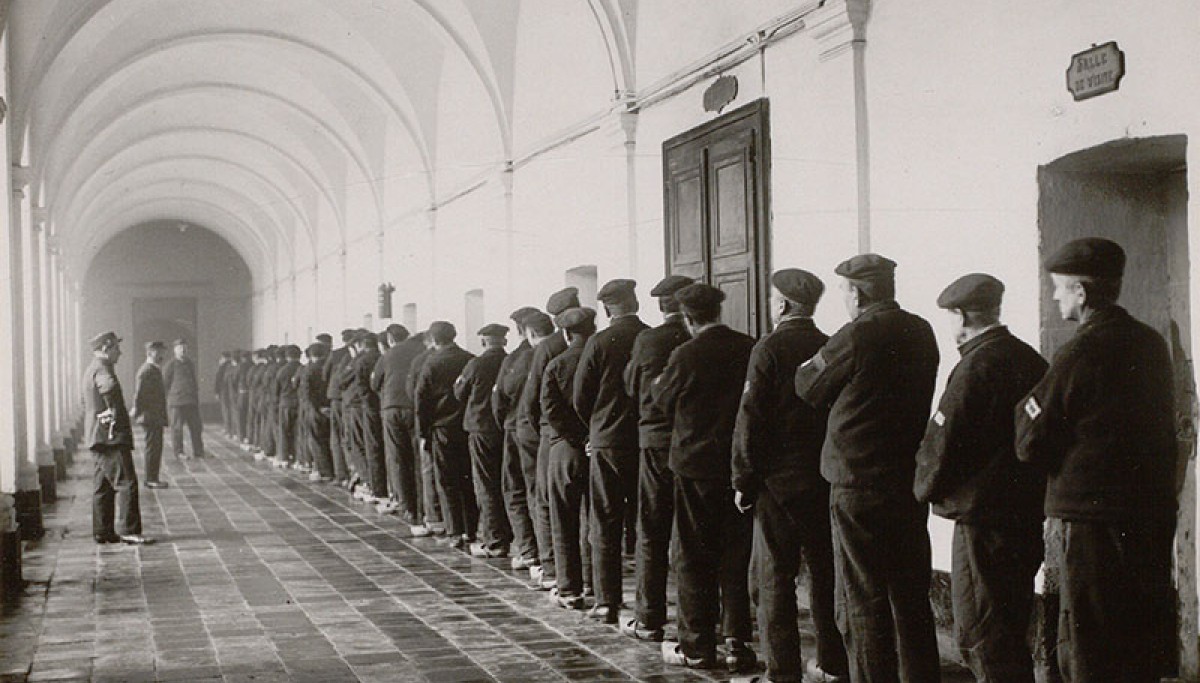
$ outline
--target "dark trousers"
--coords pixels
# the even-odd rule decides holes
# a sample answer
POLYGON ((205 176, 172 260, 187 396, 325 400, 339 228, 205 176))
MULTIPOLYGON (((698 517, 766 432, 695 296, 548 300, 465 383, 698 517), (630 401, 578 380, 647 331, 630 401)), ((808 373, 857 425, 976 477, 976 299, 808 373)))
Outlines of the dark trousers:
POLYGON ((202 436, 202 423, 198 404, 191 405, 183 405, 169 406, 169 420, 172 432, 172 444, 175 455, 180 457, 183 453, 183 429, 186 424, 191 438, 192 456, 201 457, 204 452, 202 436))
POLYGON ((535 454, 536 469, 535 474, 533 517, 538 542, 539 558, 545 578, 555 578, 555 554, 551 530, 549 498, 549 463, 550 441, 547 435, 543 434, 538 442, 535 454))
POLYGON ((637 500, 639 459, 637 449, 595 448, 590 459, 590 471, 591 541, 595 571, 596 604, 618 607, 622 604, 622 560, 626 515, 629 500, 637 500))
POLYGON ((473 532, 473 522, 470 517, 466 498, 471 495, 471 486, 469 478, 469 452, 466 433, 460 429, 435 427, 432 432, 432 447, 434 463, 434 475, 447 535, 452 536, 465 536, 473 532))
POLYGON ((637 619, 646 627, 652 629, 660 628, 666 623, 667 613, 666 591, 669 568, 669 551, 674 519, 674 475, 668 467, 669 448, 642 448, 639 469, 637 523, 636 571, 637 619))
POLYGON ((238 439, 245 442, 249 437, 248 421, 249 415, 249 392, 241 391, 237 394, 236 401, 237 410, 236 413, 236 426, 238 439))
POLYGON ((549 451, 547 471, 552 539, 557 563, 556 572, 557 588, 561 597, 581 596, 591 572, 590 551, 585 540, 588 535, 588 522, 589 470, 588 459, 582 447, 576 447, 563 439, 552 444, 549 451))
POLYGON ((515 547, 513 551, 514 556, 526 559, 537 559, 537 542, 528 505, 528 482, 536 479, 536 462, 530 462, 530 470, 525 470, 526 464, 521 457, 517 434, 514 429, 504 431, 502 468, 501 475, 501 488, 515 547))
POLYGON ((382 411, 383 430, 388 487, 392 498, 398 501, 401 515, 406 522, 412 524, 418 521, 419 498, 416 479, 418 468, 413 438, 414 414, 411 408, 392 407, 382 411))
POLYGON ((144 456, 146 480, 150 482, 159 482, 163 445, 163 435, 164 429, 163 425, 144 425, 143 430, 145 438, 144 456))
POLYGON ((387 472, 384 448, 383 425, 380 411, 375 407, 364 404, 358 408, 357 416, 361 441, 362 463, 366 479, 374 497, 387 497, 388 493, 387 472))
POLYGON ((852 680, 867 683, 884 682, 927 683, 940 681, 940 665, 929 593, 931 578, 931 552, 927 527, 928 507, 917 503, 909 490, 892 491, 834 486, 832 490, 830 509, 834 538, 838 621, 850 658, 852 680))
POLYGON ((261 447, 267 457, 274 457, 276 453, 277 443, 277 435, 278 407, 273 404, 268 404, 263 407, 261 422, 260 435, 261 447))
POLYGON ((258 446, 258 440, 259 410, 257 400, 252 393, 247 392, 246 405, 246 438, 252 445, 258 446))
POLYGON ((332 477, 336 474, 330 448, 331 442, 330 429, 330 418, 316 410, 311 409, 306 413, 305 430, 308 451, 311 457, 313 466, 322 477, 332 477))
POLYGON ((802 679, 804 668, 799 630, 796 587, 802 555, 810 574, 809 601, 816 633, 818 663, 827 673, 845 676, 848 672, 847 654, 835 619, 835 580, 828 489, 819 488, 784 497, 777 496, 769 488, 761 491, 755 503, 752 564, 754 569, 758 594, 758 616, 768 677, 781 683, 798 683, 802 679))
POLYGON ((477 532, 478 540, 490 548, 507 548, 512 540, 512 533, 507 520, 501 488, 501 473, 503 454, 503 436, 500 431, 490 432, 469 432, 468 439, 471 461, 474 496, 479 510, 477 532))
POLYGON ((363 482, 367 482, 367 472, 363 455, 364 439, 362 431, 361 406, 354 404, 343 404, 343 427, 344 435, 343 439, 344 453, 348 470, 352 476, 363 482))
POLYGON ((137 535, 142 533, 142 527, 138 494, 138 481, 130 448, 93 451, 94 464, 93 487, 93 536, 97 538, 114 536, 114 522, 119 535, 137 535))
POLYGON ((717 637, 716 629, 719 621, 724 637, 748 642, 752 639, 748 575, 751 547, 752 517, 737 510, 733 503, 733 493, 728 480, 691 479, 675 476, 675 563, 678 586, 678 627, 680 644, 684 653, 690 657, 708 657, 714 654, 717 637))
POLYGON ((278 409, 278 428, 276 440, 278 444, 278 454, 281 459, 294 460, 297 456, 295 434, 298 413, 297 406, 281 405, 278 409))
POLYGON ((329 430, 329 447, 335 478, 340 481, 345 480, 348 476, 344 450, 344 442, 343 437, 345 432, 343 406, 340 400, 330 400, 329 430))
POLYGON ((1175 645, 1174 591, 1172 585, 1172 556, 1175 522, 1173 517, 1165 519, 1132 519, 1119 522, 1062 522, 1065 545, 1062 572, 1058 662, 1067 683, 1111 682, 1116 683, 1148 683, 1172 674, 1175 645))
POLYGON ((441 499, 438 492, 435 462, 432 443, 426 443, 422 449, 418 440, 417 447, 420 463, 420 475, 424 520, 427 525, 444 525, 441 499))

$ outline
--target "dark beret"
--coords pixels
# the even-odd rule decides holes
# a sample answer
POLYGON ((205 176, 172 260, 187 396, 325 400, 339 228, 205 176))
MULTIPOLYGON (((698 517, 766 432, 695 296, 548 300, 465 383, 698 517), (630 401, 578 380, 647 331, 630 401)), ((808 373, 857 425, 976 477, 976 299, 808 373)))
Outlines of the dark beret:
POLYGON ((596 316, 596 311, 588 307, 572 307, 558 314, 555 319, 555 323, 561 328, 569 332, 574 331, 593 322, 596 316))
POLYGON ((552 316, 556 316, 569 308, 579 307, 578 290, 575 286, 571 286, 558 291, 551 295, 548 300, 546 306, 546 312, 552 316))
POLYGON ((370 331, 362 330, 356 335, 355 340, 356 343, 365 343, 369 345, 378 345, 378 338, 376 334, 370 331))
POLYGON ((429 335, 435 339, 444 338, 453 339, 456 335, 456 329, 452 324, 446 321, 434 321, 428 329, 429 335))
POLYGON ((183 338, 179 338, 175 340, 174 339, 173 346, 177 346, 186 345, 188 344, 187 340, 183 338))
POLYGON ((326 333, 322 333, 315 336, 317 341, 326 345, 327 347, 332 345, 332 336, 326 333))
POLYGON ((409 331, 402 325, 394 323, 387 326, 386 331, 388 334, 398 339, 403 339, 409 337, 409 331))
POLYGON ((147 342, 145 345, 145 350, 148 351, 159 349, 165 349, 166 347, 165 343, 161 341, 155 341, 147 342))
POLYGON ((313 359, 324 358, 329 354, 330 346, 322 342, 314 342, 306 347, 305 352, 308 357, 313 359))
POLYGON ((818 303, 825 289, 823 282, 816 275, 801 269, 790 268, 777 271, 771 277, 772 285, 786 298, 797 303, 814 305, 818 303))
POLYGON ((1000 306, 1004 289, 1003 283, 993 276, 980 273, 972 273, 959 278, 946 287, 937 298, 937 304, 940 308, 951 310, 985 311, 1000 306))
POLYGON ((341 338, 344 343, 353 341, 357 335, 359 331, 355 329, 348 328, 342 330, 340 334, 341 338))
POLYGON ((510 314, 509 318, 518 324, 523 325, 525 324, 525 319, 533 313, 539 312, 536 308, 528 306, 524 306, 517 309, 510 314))
POLYGON ((1068 242, 1050 256, 1045 263, 1045 269, 1051 273, 1109 278, 1122 278, 1126 259, 1124 250, 1115 242, 1101 238, 1084 238, 1068 242))
POLYGON ((890 280, 892 277, 897 264, 893 261, 883 256, 872 253, 857 255, 839 264, 835 269, 835 273, 850 280, 865 281, 890 280))
POLYGON ((298 345, 290 344, 284 347, 284 351, 285 355, 289 358, 298 358, 302 355, 302 351, 298 345))
POLYGON ((552 334, 554 330, 554 323, 551 317, 544 312, 536 310, 526 316, 524 322, 525 326, 536 333, 541 336, 552 334))
POLYGON ((509 327, 499 324, 491 323, 478 330, 477 335, 487 337, 503 337, 507 335, 510 329, 509 327))
POLYGON ((97 335, 89 340, 90 347, 94 350, 100 350, 112 344, 119 343, 122 341, 115 332, 109 331, 97 335))
POLYGON ((613 279, 606 283, 597 293, 597 300, 604 303, 618 303, 628 298, 634 291, 636 287, 636 281, 629 279, 613 279))
POLYGON ((658 297, 664 297, 673 295, 679 290, 695 282, 692 278, 682 275, 669 275, 659 281, 650 292, 651 296, 658 297))
POLYGON ((265 348, 265 352, 273 354, 280 348, 274 344, 270 344, 265 348))
POLYGON ((710 309, 718 305, 725 300, 726 296, 723 291, 713 286, 702 283, 694 283, 677 291, 674 297, 683 307, 695 310, 701 310, 710 309))

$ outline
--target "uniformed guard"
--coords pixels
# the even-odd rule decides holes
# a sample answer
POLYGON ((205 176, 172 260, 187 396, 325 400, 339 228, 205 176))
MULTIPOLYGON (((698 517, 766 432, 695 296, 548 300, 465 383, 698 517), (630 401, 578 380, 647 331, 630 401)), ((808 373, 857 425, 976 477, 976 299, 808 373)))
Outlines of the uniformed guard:
POLYGON ((940 681, 940 664, 930 600, 931 556, 927 526, 928 506, 918 503, 912 492, 916 455, 929 415, 938 365, 938 346, 927 321, 901 309, 894 299, 894 262, 878 254, 862 254, 840 263, 834 271, 841 277, 845 303, 851 318, 796 374, 796 391, 809 405, 830 411, 820 473, 832 484, 830 505, 837 577, 839 626, 849 653, 851 680, 899 680, 916 683, 940 681))
POLYGON ((420 437, 421 429, 417 418, 415 398, 417 381, 426 362, 433 353, 435 345, 431 335, 427 331, 420 334, 424 348, 412 361, 406 381, 406 390, 414 406, 414 449, 419 468, 418 487, 421 494, 421 504, 420 509, 423 516, 423 524, 409 528, 413 536, 418 537, 445 534, 445 525, 442 515, 442 507, 435 479, 433 455, 428 444, 420 437))
POLYGON ((324 377, 324 368, 330 352, 330 347, 325 342, 316 342, 308 346, 305 351, 308 362, 301 371, 298 387, 299 398, 303 407, 304 422, 302 426, 302 434, 312 461, 312 471, 309 477, 310 481, 323 482, 333 481, 335 475, 330 448, 330 411, 324 377))
POLYGON ((669 550, 674 514, 674 477, 668 466, 669 450, 672 435, 671 420, 653 403, 652 383, 661 373, 674 349, 690 339, 675 292, 693 283, 691 278, 680 275, 669 275, 656 284, 650 294, 658 299, 664 322, 658 327, 638 333, 624 375, 626 392, 639 403, 639 444, 641 452, 638 477, 636 570, 636 615, 621 622, 621 632, 638 639, 662 641, 667 617, 667 579, 669 571, 669 550))
POLYGON ((718 620, 727 643, 726 664, 731 671, 742 672, 756 665, 756 656, 748 646, 752 633, 747 577, 751 548, 752 519, 735 508, 730 469, 732 442, 739 401, 754 340, 720 323, 724 292, 709 285, 696 282, 675 292, 693 339, 675 349, 661 375, 653 381, 653 399, 660 410, 671 419, 673 428, 668 465, 675 475, 675 516, 679 643, 663 642, 662 651, 664 663, 694 667, 708 667, 715 664, 718 620))
POLYGON ((508 523, 501 491, 501 471, 503 452, 503 432, 492 410, 492 390, 505 356, 506 337, 509 330, 508 326, 492 323, 478 330, 484 349, 483 353, 469 361, 455 382, 454 391, 456 399, 464 405, 463 427, 467 433, 475 500, 479 510, 478 526, 476 530, 477 541, 470 546, 470 554, 479 557, 507 557, 513 535, 508 523))
POLYGON ((133 407, 130 417, 132 422, 141 423, 143 427, 145 446, 144 454, 146 481, 147 488, 167 488, 167 484, 160 480, 160 472, 163 443, 163 430, 168 421, 168 412, 163 378, 160 366, 165 359, 166 345, 161 341, 152 341, 145 344, 146 360, 136 374, 133 407))
POLYGON ((345 485, 349 477, 346 461, 345 426, 344 408, 341 398, 341 388, 340 381, 343 369, 350 359, 350 345, 356 332, 350 329, 343 329, 340 334, 343 347, 332 350, 324 366, 324 377, 330 410, 330 450, 334 468, 334 475, 338 483, 345 485))
POLYGON ((609 327, 589 338, 574 376, 573 399, 575 410, 589 426, 590 476, 590 539, 593 555, 596 601, 589 616, 605 623, 617 624, 622 601, 622 551, 626 519, 631 508, 636 513, 638 458, 638 410, 636 401, 626 393, 623 377, 637 335, 649 327, 638 318, 638 302, 635 292, 636 282, 628 278, 608 281, 599 291, 597 297, 610 321, 609 327))
POLYGON ((417 474, 419 469, 414 444, 414 418, 413 405, 405 386, 412 361, 425 349, 422 339, 410 337, 407 327, 393 323, 387 329, 390 347, 377 362, 372 378, 372 388, 380 395, 389 496, 378 508, 381 513, 398 513, 410 529, 422 523, 419 513, 419 496, 417 492, 417 474))
POLYGON ((586 307, 568 309, 556 316, 555 324, 569 336, 568 348, 549 361, 543 375, 540 396, 542 412, 547 422, 542 432, 547 435, 551 443, 548 455, 547 478, 557 583, 550 596, 555 605, 568 609, 584 608, 584 576, 590 573, 583 556, 589 552, 583 540, 587 537, 589 484, 588 449, 589 427, 573 407, 571 398, 575 380, 588 341, 595 332, 595 310, 586 307))
POLYGON ((532 347, 528 338, 529 320, 534 314, 545 315, 531 307, 521 307, 510 315, 521 342, 501 363, 496 382, 493 387, 492 406, 494 416, 503 428, 504 437, 501 485, 510 527, 513 533, 513 545, 510 565, 513 570, 526 570, 538 563, 537 541, 530 512, 528 490, 536 480, 536 462, 532 458, 527 462, 522 460, 518 441, 516 404, 528 375, 529 364, 532 357, 532 347))
POLYGON ((357 353, 350 368, 354 388, 352 394, 355 405, 355 415, 357 436, 356 445, 359 455, 360 477, 364 479, 366 484, 361 493, 361 500, 375 505, 388 499, 387 475, 384 448, 380 397, 371 387, 371 376, 381 356, 378 345, 377 334, 363 330, 356 338, 357 353))
POLYGON ((1046 260, 1061 318, 1080 323, 1076 333, 1055 355, 1047 373, 1016 409, 1017 457, 1049 472, 1044 507, 1045 515, 1061 520, 1065 546, 1061 576, 1058 662, 1066 681, 1144 682, 1169 676, 1175 647, 1172 553, 1176 519, 1177 461, 1171 357, 1162 336, 1118 306, 1126 255, 1119 245, 1103 238, 1071 240, 1046 260))
POLYGON ((299 417, 299 402, 298 385, 293 381, 301 368, 300 360, 302 352, 298 346, 289 344, 283 347, 285 360, 276 375, 276 395, 278 416, 276 441, 278 445, 276 461, 285 467, 296 461, 297 453, 296 429, 299 417))
POLYGON ((849 675, 847 655, 835 618, 835 576, 829 512, 829 485, 820 474, 820 460, 829 411, 812 407, 795 395, 795 371, 829 340, 811 318, 825 289, 821 280, 810 272, 795 268, 776 271, 771 277, 776 328, 756 344, 751 355, 736 425, 732 466, 732 483, 739 510, 754 509, 753 565, 758 593, 758 620, 769 681, 838 681, 849 675), (809 569, 809 605, 815 628, 817 644, 816 658, 802 659, 796 588, 802 555, 809 569))

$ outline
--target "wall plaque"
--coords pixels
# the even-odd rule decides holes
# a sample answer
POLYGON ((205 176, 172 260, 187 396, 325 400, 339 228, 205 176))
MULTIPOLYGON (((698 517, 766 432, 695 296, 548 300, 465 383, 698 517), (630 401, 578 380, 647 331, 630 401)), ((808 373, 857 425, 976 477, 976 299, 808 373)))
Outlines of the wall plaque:
POLYGON ((1073 55, 1066 76, 1068 90, 1072 93, 1075 102, 1118 90, 1121 78, 1125 75, 1124 53, 1119 48, 1116 42, 1112 41, 1092 48, 1073 55))
POLYGON ((705 90, 703 97, 703 104, 705 111, 719 113, 722 109, 736 98, 738 91, 738 82, 736 77, 726 75, 718 78, 705 90))

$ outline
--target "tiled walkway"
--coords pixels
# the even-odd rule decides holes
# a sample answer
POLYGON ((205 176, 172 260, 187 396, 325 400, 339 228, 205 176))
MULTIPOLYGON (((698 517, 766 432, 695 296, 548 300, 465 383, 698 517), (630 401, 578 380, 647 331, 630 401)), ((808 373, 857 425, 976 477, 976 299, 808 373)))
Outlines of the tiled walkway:
MULTIPOLYGON (((404 525, 351 500, 345 491, 255 464, 210 429, 206 435, 213 457, 182 464, 167 457, 169 489, 141 491, 146 533, 159 543, 142 548, 94 545, 90 533, 90 458, 82 453, 47 517, 48 538, 32 546, 25 556, 26 595, 0 617, 0 681, 402 681, 425 682, 512 681, 720 681, 716 676, 661 665, 656 644, 635 642, 579 614, 550 606, 543 593, 529 590, 505 560, 480 560, 436 545, 431 539, 410 539, 404 525)), ((632 601, 631 576, 626 582, 627 599, 632 601)))

